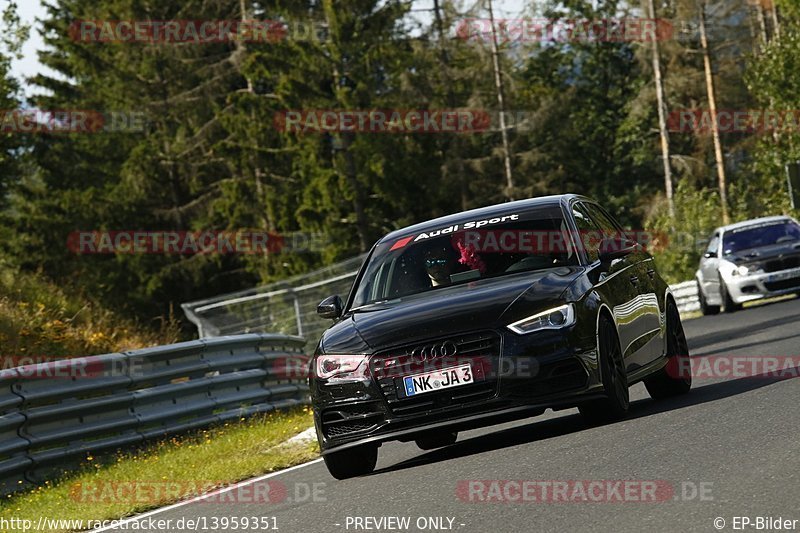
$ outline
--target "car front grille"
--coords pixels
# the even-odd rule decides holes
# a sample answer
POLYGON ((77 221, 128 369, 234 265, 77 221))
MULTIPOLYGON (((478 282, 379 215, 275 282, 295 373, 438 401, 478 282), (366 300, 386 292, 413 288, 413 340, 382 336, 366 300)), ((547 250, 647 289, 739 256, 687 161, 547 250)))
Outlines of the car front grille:
POLYGON ((401 347, 377 354, 371 359, 370 366, 391 413, 400 416, 457 407, 470 403, 486 400, 494 396, 497 390, 497 372, 501 348, 500 336, 494 332, 479 332, 448 337, 401 347), (464 385, 410 397, 398 392, 403 390, 403 377, 422 372, 457 366, 469 362, 476 382, 464 385), (425 361, 420 360, 420 353, 425 353, 425 361), (455 346, 455 355, 451 354, 455 346))
POLYGON ((374 424, 368 423, 346 423, 344 424, 327 426, 325 430, 326 436, 330 438, 334 438, 339 437, 353 433, 356 433, 367 430, 375 426, 374 424))
POLYGON ((383 413, 379 406, 374 402, 369 403, 338 406, 322 411, 321 418, 323 432, 327 438, 336 438, 355 433, 363 432, 375 428, 383 419, 383 413))
POLYGON ((788 290, 796 288, 800 289, 800 277, 796 278, 792 278, 773 282, 765 282, 764 284, 768 291, 775 291, 788 290))
POLYGON ((800 267, 800 255, 795 255, 774 259, 770 259, 764 263, 764 271, 768 273, 800 267))

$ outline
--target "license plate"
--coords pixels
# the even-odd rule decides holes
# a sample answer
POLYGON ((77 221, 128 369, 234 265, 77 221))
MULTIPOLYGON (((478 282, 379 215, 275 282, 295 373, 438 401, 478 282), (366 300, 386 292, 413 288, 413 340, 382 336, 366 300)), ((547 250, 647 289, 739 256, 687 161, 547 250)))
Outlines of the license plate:
POLYGON ((475 379, 473 375, 471 365, 467 364, 461 366, 448 368, 404 377, 403 382, 406 396, 412 396, 473 383, 475 379))
POLYGON ((796 271, 791 271, 793 272, 788 272, 770 275, 767 279, 767 282, 781 281, 792 278, 800 276, 800 272, 796 271))

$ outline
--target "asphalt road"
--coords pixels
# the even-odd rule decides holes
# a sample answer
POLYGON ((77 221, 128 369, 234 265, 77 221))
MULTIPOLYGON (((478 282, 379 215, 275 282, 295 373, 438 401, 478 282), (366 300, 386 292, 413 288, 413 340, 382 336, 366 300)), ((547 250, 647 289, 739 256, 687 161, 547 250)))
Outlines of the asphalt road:
MULTIPOLYGON (((143 515, 138 525, 141 531, 186 531, 213 526, 212 517, 272 517, 281 532, 404 531, 438 531, 449 527, 458 532, 596 531, 717 531, 714 519, 725 519, 724 530, 735 530, 734 516, 749 517, 754 525, 758 516, 799 520, 791 530, 800 530, 800 436, 797 419, 800 380, 765 377, 709 377, 695 378, 693 391, 683 398, 655 403, 640 384, 632 388, 631 414, 625 421, 589 429, 574 409, 464 433, 454 446, 425 453, 411 443, 389 443, 381 447, 377 472, 369 476, 340 482, 332 479, 320 461, 256 482, 253 493, 262 485, 288 490, 285 501, 265 504, 196 502, 143 515), (658 486, 671 485, 673 492, 658 491, 657 502, 618 501, 612 489, 603 501, 496 502, 475 501, 481 492, 457 494, 457 488, 467 480, 657 480, 658 486), (377 528, 375 522, 355 522, 356 517, 410 517, 409 528, 377 528), (206 523, 180 529, 178 520, 204 518, 206 523), (172 519, 171 529, 160 529, 149 520, 172 519), (437 527, 427 517, 444 517, 443 526, 437 527)), ((690 350, 696 363, 729 356, 800 356, 800 298, 717 316, 685 321, 690 350)), ((113 531, 129 531, 135 526, 128 524, 113 531)), ((225 523, 219 521, 215 529, 223 532, 225 523)), ((247 500, 241 491, 234 499, 247 500)))

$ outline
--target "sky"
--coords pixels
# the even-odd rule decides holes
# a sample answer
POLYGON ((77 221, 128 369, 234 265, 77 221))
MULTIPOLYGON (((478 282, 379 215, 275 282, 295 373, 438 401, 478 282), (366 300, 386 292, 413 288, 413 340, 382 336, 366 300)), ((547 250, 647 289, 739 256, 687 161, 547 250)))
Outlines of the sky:
MULTIPOLYGON (((25 83, 24 78, 41 72, 45 69, 38 61, 37 51, 44 47, 44 43, 39 31, 39 24, 35 23, 35 18, 44 18, 45 10, 40 0, 23 0, 18 2, 18 10, 20 18, 26 23, 31 24, 31 33, 30 37, 23 47, 23 57, 19 60, 15 60, 12 64, 12 74, 20 80, 26 96, 37 92, 35 88, 25 83)), ((494 0, 495 17, 500 18, 504 17, 508 18, 521 16, 526 4, 531 5, 525 0, 494 0)), ((421 10, 430 9, 433 4, 433 0, 416 0, 414 10, 421 10)), ((467 3, 472 4, 478 0, 466 0, 467 3)), ((49 74, 53 74, 52 70, 48 72, 49 74)))
POLYGON ((40 0, 23 0, 17 3, 19 15, 22 21, 31 25, 30 37, 24 45, 22 50, 23 54, 22 59, 14 60, 12 64, 12 75, 19 79, 27 94, 31 94, 31 89, 25 82, 23 78, 26 76, 31 76, 40 72, 43 68, 38 59, 36 51, 43 48, 43 41, 37 29, 34 18, 44 18, 45 11, 40 0))

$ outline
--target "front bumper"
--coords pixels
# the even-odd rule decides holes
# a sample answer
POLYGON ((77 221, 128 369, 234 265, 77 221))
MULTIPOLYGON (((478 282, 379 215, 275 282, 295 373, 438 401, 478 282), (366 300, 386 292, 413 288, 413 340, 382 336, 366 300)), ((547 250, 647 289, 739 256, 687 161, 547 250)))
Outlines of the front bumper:
MULTIPOLYGON (((596 341, 594 337, 578 339, 572 331, 544 331, 529 335, 488 331, 469 333, 447 337, 462 342, 459 357, 442 362, 443 369, 469 361, 475 371, 476 383, 409 397, 402 390, 402 377, 418 372, 404 364, 385 374, 376 373, 362 381, 339 383, 311 378, 311 389, 317 434, 323 453, 364 444, 396 440, 412 440, 420 433, 448 428, 454 431, 488 425, 512 419, 540 414, 547 408, 573 407, 582 401, 601 396, 602 385, 597 372, 596 341), (466 347, 477 344, 481 338, 483 352, 473 350, 469 354, 466 347)), ((406 347, 401 346, 370 355, 370 364, 382 365, 388 359, 402 362, 406 347)))
POLYGON ((731 298, 737 304, 762 298, 800 291, 800 267, 774 272, 732 276, 725 280, 731 298))

